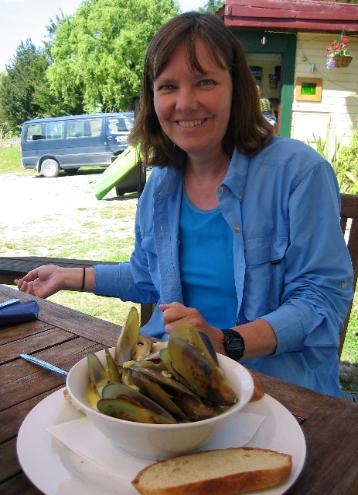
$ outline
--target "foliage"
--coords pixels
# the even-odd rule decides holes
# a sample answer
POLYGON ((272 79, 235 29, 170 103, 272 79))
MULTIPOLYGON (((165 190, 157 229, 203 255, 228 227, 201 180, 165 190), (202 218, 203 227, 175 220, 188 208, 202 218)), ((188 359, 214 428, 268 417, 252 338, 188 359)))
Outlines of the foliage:
POLYGON ((202 7, 197 10, 202 13, 206 12, 213 13, 214 13, 220 8, 224 5, 225 1, 223 0, 208 0, 203 7, 202 7))
POLYGON ((10 130, 14 131, 19 129, 20 124, 25 120, 39 113, 40 109, 36 101, 35 95, 38 87, 43 79, 48 63, 43 53, 34 46, 30 39, 25 40, 27 41, 21 43, 17 49, 14 57, 7 67, 7 73, 2 76, 0 86, 0 102, 1 112, 10 130))
POLYGON ((50 49, 53 63, 47 72, 54 92, 69 105, 74 105, 81 97, 85 112, 126 110, 132 107, 134 97, 138 94, 140 85, 145 52, 149 41, 161 25, 178 12, 177 4, 172 0, 86 0, 73 16, 58 21, 50 49))
POLYGON ((338 154, 337 159, 335 163, 335 169, 338 176, 342 176, 344 178, 340 181, 345 189, 341 191, 353 194, 358 194, 358 128, 356 127, 353 137, 352 141, 349 145, 342 146, 338 154))
POLYGON ((3 134, 9 133, 18 134, 22 122, 30 118, 47 116, 55 113, 64 114, 69 109, 64 107, 61 101, 57 99, 50 91, 46 76, 46 72, 49 66, 49 60, 44 50, 36 48, 30 38, 18 46, 15 55, 10 63, 6 68, 7 72, 1 75, 0 82, 0 132, 3 134))
POLYGON ((308 143, 316 149, 316 151, 320 154, 328 161, 332 164, 333 169, 335 170, 341 193, 358 194, 358 128, 356 128, 353 137, 352 141, 350 144, 342 146, 339 141, 335 140, 333 151, 331 153, 329 139, 326 140, 320 137, 316 139, 315 136, 313 143, 308 143))

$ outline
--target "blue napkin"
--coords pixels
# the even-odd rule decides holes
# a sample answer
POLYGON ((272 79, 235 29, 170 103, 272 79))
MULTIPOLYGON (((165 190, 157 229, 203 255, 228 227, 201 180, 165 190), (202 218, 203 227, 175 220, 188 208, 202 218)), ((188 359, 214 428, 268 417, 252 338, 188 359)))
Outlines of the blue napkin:
POLYGON ((28 302, 16 304, 0 309, 0 327, 19 324, 25 322, 37 319, 39 311, 39 304, 35 301, 30 301, 28 302))

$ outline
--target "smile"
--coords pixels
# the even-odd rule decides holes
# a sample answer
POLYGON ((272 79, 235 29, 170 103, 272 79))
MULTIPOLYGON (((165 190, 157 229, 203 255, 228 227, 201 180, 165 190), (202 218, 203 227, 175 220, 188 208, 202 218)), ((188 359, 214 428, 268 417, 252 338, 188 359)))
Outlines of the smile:
POLYGON ((198 120, 183 120, 177 121, 177 124, 182 127, 185 128, 193 128, 203 124, 206 120, 207 119, 202 119, 198 120))

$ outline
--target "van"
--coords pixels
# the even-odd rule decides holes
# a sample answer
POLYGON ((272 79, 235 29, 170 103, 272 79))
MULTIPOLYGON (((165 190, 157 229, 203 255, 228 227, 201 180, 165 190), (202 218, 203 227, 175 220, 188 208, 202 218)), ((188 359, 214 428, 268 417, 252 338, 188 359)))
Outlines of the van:
POLYGON ((134 124, 134 112, 121 112, 119 113, 104 113, 34 119, 24 122, 22 126, 21 139, 22 165, 28 169, 35 169, 45 177, 57 177, 61 170, 74 172, 83 166, 108 166, 122 152, 128 147, 127 141, 128 135, 134 124))

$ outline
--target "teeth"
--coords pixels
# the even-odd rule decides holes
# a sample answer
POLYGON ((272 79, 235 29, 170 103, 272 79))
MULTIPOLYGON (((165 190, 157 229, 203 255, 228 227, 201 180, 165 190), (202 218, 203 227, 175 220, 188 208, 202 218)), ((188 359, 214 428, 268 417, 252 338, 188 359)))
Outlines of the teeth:
POLYGON ((182 121, 178 121, 178 123, 181 127, 188 128, 193 128, 197 126, 202 124, 204 121, 204 119, 202 119, 200 120, 182 121))

